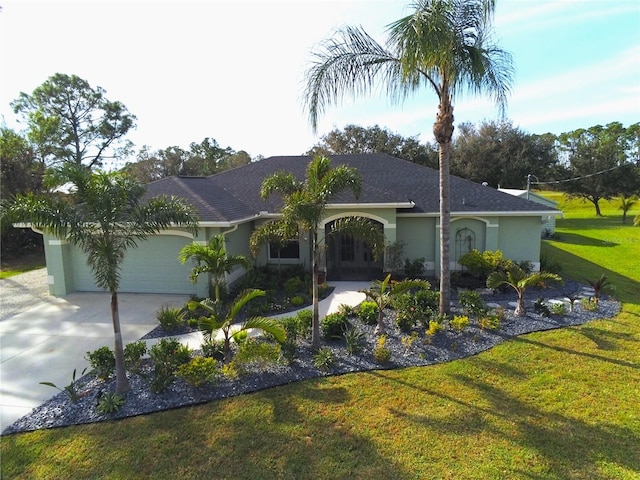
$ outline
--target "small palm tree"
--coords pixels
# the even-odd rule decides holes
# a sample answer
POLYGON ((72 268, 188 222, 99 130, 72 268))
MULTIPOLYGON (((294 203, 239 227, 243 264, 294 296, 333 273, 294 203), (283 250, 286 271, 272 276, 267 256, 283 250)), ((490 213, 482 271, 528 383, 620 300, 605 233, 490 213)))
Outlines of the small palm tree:
POLYGON ((588 280, 588 282, 594 290, 594 300, 597 305, 599 302, 600 295, 603 289, 611 284, 606 275, 602 274, 596 281, 588 280))
POLYGON ((116 392, 121 393, 129 389, 125 368, 123 344, 120 325, 117 293, 119 288, 122 264, 127 250, 136 247, 138 242, 173 225, 184 225, 196 231, 197 218, 194 210, 177 198, 160 197, 144 201, 145 187, 127 175, 118 172, 104 173, 93 173, 86 167, 73 164, 68 164, 48 173, 47 180, 50 185, 72 184, 76 190, 72 195, 63 197, 52 195, 47 196, 30 194, 16 197, 14 202, 2 208, 2 223, 30 222, 35 227, 59 237, 80 248, 87 256, 87 263, 93 274, 97 286, 111 293, 111 313, 115 339, 116 379, 116 392))
POLYGON ((178 256, 179 260, 184 264, 190 259, 194 260, 196 264, 191 271, 190 279, 194 284, 201 273, 209 273, 214 290, 215 300, 219 302, 221 298, 220 286, 224 281, 225 275, 231 272, 235 266, 240 266, 246 269, 250 268, 251 264, 248 258, 242 255, 230 255, 226 252, 224 235, 220 234, 212 237, 207 245, 195 243, 190 244, 183 247, 178 256))
POLYGON ((429 282, 422 280, 405 280, 398 282, 390 282, 391 274, 388 274, 383 281, 375 280, 369 289, 360 290, 365 296, 376 304, 378 311, 378 319, 375 334, 382 334, 386 331, 383 319, 383 310, 390 305, 392 300, 399 295, 414 288, 427 289, 431 288, 429 282))
POLYGON ((231 340, 242 332, 252 329, 260 329, 265 332, 272 334, 278 342, 283 343, 286 338, 286 333, 281 323, 274 319, 263 317, 251 317, 233 329, 236 318, 246 304, 255 298, 265 296, 265 291, 256 289, 247 289, 239 294, 227 310, 218 302, 207 299, 200 301, 190 301, 188 305, 190 309, 203 308, 211 315, 200 320, 200 327, 203 331, 206 340, 212 341, 220 330, 224 336, 224 353, 226 362, 231 359, 231 340))
POLYGON ((623 211, 622 220, 622 224, 626 223, 626 218, 627 214, 636 203, 637 200, 635 196, 630 197, 626 197, 623 193, 620 197, 620 204, 618 209, 623 211))
POLYGON ((526 316, 526 310, 524 304, 524 295, 527 288, 543 284, 546 282, 552 282, 563 283, 562 278, 556 274, 545 272, 534 272, 529 274, 516 264, 512 264, 506 272, 502 271, 497 271, 490 274, 486 283, 488 288, 495 289, 505 284, 511 286, 516 292, 518 296, 517 306, 514 312, 516 316, 526 316))
POLYGON ((272 194, 279 194, 283 197, 282 217, 277 222, 276 226, 264 226, 253 233, 250 243, 255 244, 268 237, 263 231, 263 228, 273 228, 285 232, 295 232, 296 236, 308 235, 310 245, 312 265, 312 302, 313 306, 312 327, 312 347, 317 348, 320 342, 319 312, 318 305, 318 257, 319 253, 318 230, 329 200, 335 195, 347 189, 352 190, 357 197, 361 187, 361 180, 355 169, 344 165, 332 168, 330 158, 323 156, 316 156, 307 166, 305 178, 302 182, 298 180, 291 174, 283 171, 275 173, 265 178, 261 186, 261 197, 266 200, 272 194))

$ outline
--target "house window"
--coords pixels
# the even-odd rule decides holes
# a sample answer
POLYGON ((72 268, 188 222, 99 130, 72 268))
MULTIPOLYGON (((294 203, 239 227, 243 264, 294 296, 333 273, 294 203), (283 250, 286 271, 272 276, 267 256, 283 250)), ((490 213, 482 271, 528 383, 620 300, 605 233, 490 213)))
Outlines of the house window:
POLYGON ((285 245, 281 247, 279 251, 277 247, 269 243, 269 257, 272 259, 299 259, 300 257, 299 240, 288 240, 285 245))

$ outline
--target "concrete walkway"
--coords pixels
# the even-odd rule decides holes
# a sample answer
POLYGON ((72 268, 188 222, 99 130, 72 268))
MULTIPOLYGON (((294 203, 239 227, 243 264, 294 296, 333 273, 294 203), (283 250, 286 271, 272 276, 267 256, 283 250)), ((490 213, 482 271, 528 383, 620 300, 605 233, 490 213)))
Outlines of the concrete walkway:
MULTIPOLYGON (((74 293, 62 298, 39 295, 32 307, 13 315, 9 312, 0 319, 0 432, 5 428, 57 393, 52 387, 38 384, 44 381, 53 383, 62 388, 71 382, 72 372, 76 369, 78 379, 89 364, 85 358, 86 352, 105 346, 113 347, 113 331, 110 309, 110 296, 105 293, 74 293)), ((189 297, 176 295, 119 294, 119 311, 124 344, 137 340, 156 327, 155 312, 162 306, 182 306, 189 297)), ((368 286, 367 282, 334 282, 335 289, 332 295, 319 303, 320 316, 336 311, 342 303, 354 306, 364 300, 364 295, 357 291, 368 286)), ((183 343, 187 343, 193 348, 200 348, 203 336, 197 332, 178 337, 183 343)), ((11 287, 19 284, 19 279, 14 278, 11 284, 0 281, 1 298, 3 302, 11 297, 11 287)), ((150 345, 159 340, 154 339, 146 342, 150 345)))

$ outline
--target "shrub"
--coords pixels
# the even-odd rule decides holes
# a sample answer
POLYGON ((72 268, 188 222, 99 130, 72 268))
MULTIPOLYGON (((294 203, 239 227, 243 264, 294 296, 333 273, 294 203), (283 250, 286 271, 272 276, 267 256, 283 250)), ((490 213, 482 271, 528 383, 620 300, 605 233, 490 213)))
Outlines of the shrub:
POLYGON ((242 376, 246 374, 246 372, 241 365, 234 361, 224 364, 221 368, 221 374, 226 377, 232 380, 236 380, 242 376))
POLYGON ((269 365, 276 363, 280 357, 281 353, 281 349, 279 344, 266 342, 253 339, 249 339, 240 345, 233 361, 239 366, 245 367, 251 365, 257 366, 259 368, 265 368, 269 365))
POLYGON ((478 317, 484 315, 488 310, 486 303, 482 297, 478 292, 469 290, 458 293, 458 301, 466 314, 473 317, 478 317))
POLYGON ((552 314, 560 316, 565 314, 566 312, 566 307, 564 303, 553 303, 550 309, 552 314))
POLYGON ((354 328, 349 328, 343 332, 343 336, 345 340, 346 344, 346 349, 349 355, 355 355, 360 353, 363 349, 365 335, 361 332, 354 328))
POLYGON ((319 369, 324 370, 328 370, 334 365, 336 358, 334 352, 328 347, 321 347, 318 351, 313 358, 314 365, 319 369))
POLYGON ((141 340, 139 341, 127 344, 124 349, 124 355, 125 365, 128 370, 132 372, 139 372, 141 366, 142 358, 147 352, 146 343, 141 340))
POLYGON ((404 264, 404 273, 407 278, 416 278, 422 276, 424 272, 424 264, 425 258, 421 257, 410 261, 407 257, 404 264))
POLYGON ((410 336, 403 336, 401 339, 401 343, 404 345, 407 352, 410 351, 413 345, 418 338, 418 335, 416 331, 412 331, 410 336))
POLYGON ((313 311, 306 309, 308 310, 302 310, 296 313, 296 318, 298 322, 299 326, 299 334, 304 337, 308 336, 311 331, 312 327, 312 321, 313 311))
POLYGON ((378 339, 376 346, 373 352, 373 356, 376 363, 381 364, 385 364, 389 362, 391 357, 391 351, 386 346, 387 335, 381 335, 378 339))
POLYGON ((363 301, 358 307, 357 311, 357 315, 363 323, 367 324, 372 326, 377 324, 378 314, 378 308, 376 303, 372 301, 363 301))
POLYGON ((433 315, 433 312, 438 309, 439 292, 424 289, 413 293, 404 293, 398 296, 393 299, 393 306, 396 311, 396 323, 403 332, 409 332, 419 322, 426 324, 433 315))
POLYGON ((321 320, 320 324, 322 335, 325 340, 330 340, 342 338, 344 332, 350 325, 346 316, 336 313, 332 313, 327 315, 321 320))
POLYGON ((192 386, 197 388, 206 382, 212 382, 219 372, 218 363, 214 358, 208 357, 201 357, 199 356, 192 359, 187 363, 178 366, 176 373, 177 376, 183 379, 192 386))
POLYGON ((116 364, 114 353, 106 346, 97 349, 92 352, 87 352, 87 357, 85 358, 89 361, 90 365, 96 376, 103 380, 106 380, 114 373, 116 364))
POLYGON ((581 298, 581 305, 583 310, 587 311, 594 312, 598 310, 598 302, 590 298, 581 298))
POLYGON ((544 299, 542 298, 538 298, 534 303, 534 312, 544 317, 548 317, 552 314, 548 305, 544 303, 544 299))
POLYGON ((478 319, 478 323, 481 329, 486 330, 484 329, 489 329, 493 330, 499 328, 501 324, 501 320, 500 315, 494 312, 481 317, 478 319))
POLYGON ((175 307, 167 307, 163 306, 156 314, 156 318, 160 325, 165 331, 170 332, 175 330, 184 325, 185 321, 185 315, 183 311, 179 308, 175 307))
POLYGON ((337 312, 341 314, 342 315, 349 317, 357 314, 357 308, 349 305, 347 304, 340 304, 337 310, 337 312))
POLYGON ((504 258, 501 251, 488 251, 480 252, 476 249, 473 250, 463 255, 459 260, 460 265, 466 267, 468 271, 480 279, 485 282, 489 275, 494 272, 500 270, 507 270, 513 262, 504 258))
POLYGON ((153 392, 158 393, 164 391, 174 380, 175 371, 179 365, 189 362, 191 358, 191 351, 189 347, 180 343, 177 339, 171 338, 164 338, 150 348, 150 356, 154 363, 154 377, 151 383, 151 388, 153 392))
POLYGON ((284 292, 287 297, 291 297, 304 289, 304 282, 300 278, 296 277, 290 277, 285 283, 283 287, 284 292))
POLYGON ((454 316, 454 317, 450 322, 451 327, 458 331, 463 331, 469 324, 469 317, 467 316, 454 316))
POLYGON ((101 395, 98 401, 97 406, 97 411, 102 414, 108 414, 117 412, 124 403, 125 400, 123 396, 118 394, 114 392, 108 392, 101 395))
POLYGON ((304 297, 298 295, 296 296, 291 297, 289 301, 292 306, 297 307, 302 306, 305 302, 305 301, 304 297))
POLYGON ((429 321, 429 325, 428 329, 426 333, 432 336, 436 334, 444 329, 444 325, 442 321, 438 319, 433 319, 429 321))

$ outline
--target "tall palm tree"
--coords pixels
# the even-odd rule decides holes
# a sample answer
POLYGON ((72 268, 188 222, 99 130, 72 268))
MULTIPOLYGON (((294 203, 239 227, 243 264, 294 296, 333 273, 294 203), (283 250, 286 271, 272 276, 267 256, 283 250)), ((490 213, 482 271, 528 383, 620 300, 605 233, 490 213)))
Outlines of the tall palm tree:
POLYGON ((93 173, 86 167, 68 164, 49 174, 49 181, 71 183, 76 191, 70 198, 30 194, 19 196, 11 204, 3 205, 2 220, 12 222, 28 222, 41 230, 67 240, 85 252, 97 286, 108 291, 111 296, 111 311, 115 342, 116 376, 116 391, 120 393, 128 390, 118 307, 118 290, 121 278, 121 268, 127 250, 136 247, 138 242, 173 225, 183 225, 195 230, 197 219, 194 210, 177 198, 157 197, 144 202, 145 187, 130 177, 118 172, 107 173, 103 172, 93 173))
POLYGON ((413 4, 415 12, 388 25, 389 36, 386 48, 380 45, 362 29, 348 26, 338 30, 333 38, 326 39, 313 54, 314 60, 306 75, 305 102, 313 129, 317 128, 318 115, 329 105, 340 103, 347 94, 357 96, 371 93, 379 84, 386 87, 386 91, 392 100, 401 100, 425 85, 437 94, 439 101, 433 132, 439 146, 440 198, 440 313, 448 313, 450 309, 449 227, 450 219, 450 193, 449 162, 454 125, 453 100, 457 95, 465 93, 477 94, 485 91, 491 95, 503 113, 513 71, 511 55, 494 44, 491 37, 491 23, 496 0, 419 0, 413 4))
POLYGON ((376 304, 378 311, 378 319, 375 334, 382 334, 385 332, 384 317, 384 309, 389 306, 394 298, 412 289, 424 289, 428 290, 431 287, 428 281, 416 279, 408 279, 398 282, 390 282, 391 274, 388 274, 383 281, 377 280, 373 281, 369 289, 359 291, 376 304))
POLYGON ((286 333, 281 323, 277 319, 262 317, 252 317, 239 324, 236 329, 232 329, 236 318, 247 303, 253 299, 265 295, 265 291, 256 289, 248 289, 239 293, 227 310, 222 309, 220 304, 209 299, 200 302, 190 301, 188 305, 190 309, 202 308, 208 312, 210 316, 200 320, 199 324, 204 332, 205 340, 210 341, 215 339, 217 332, 222 331, 224 338, 224 353, 226 362, 231 360, 231 340, 241 332, 245 332, 250 329, 259 329, 272 335, 280 344, 286 340, 286 333))
MULTIPOLYGON (((319 346, 320 337, 318 301, 318 256, 319 252, 318 235, 318 229, 325 212, 326 207, 331 197, 349 188, 358 196, 361 188, 361 180, 355 169, 344 165, 332 168, 330 158, 323 156, 315 156, 307 167, 304 181, 298 181, 292 174, 283 171, 277 172, 265 178, 261 186, 261 197, 266 200, 271 194, 280 194, 283 199, 282 216, 279 221, 284 232, 295 232, 299 235, 308 235, 310 244, 312 267, 312 300, 313 306, 312 327, 312 344, 315 349, 319 346)), ((251 244, 266 236, 258 229, 252 236, 251 244)), ((264 228, 274 229, 273 225, 264 228)))
POLYGON ((239 266, 248 269, 251 265, 249 259, 242 255, 229 255, 226 250, 224 235, 220 234, 211 237, 210 242, 206 245, 195 243, 184 246, 180 252, 178 257, 182 264, 186 263, 190 259, 194 259, 196 264, 191 271, 190 278, 193 283, 197 282, 197 277, 203 273, 207 273, 211 274, 211 281, 214 288, 215 300, 219 302, 221 298, 220 286, 224 281, 225 274, 230 273, 234 267, 239 266))
POLYGON ((503 285, 509 285, 516 291, 518 298, 517 305, 514 314, 521 317, 526 315, 526 310, 524 304, 524 294, 529 287, 536 286, 549 282, 563 283, 562 278, 556 274, 545 272, 535 272, 528 274, 517 264, 513 264, 507 271, 497 271, 490 274, 486 283, 488 288, 495 289, 503 285))

